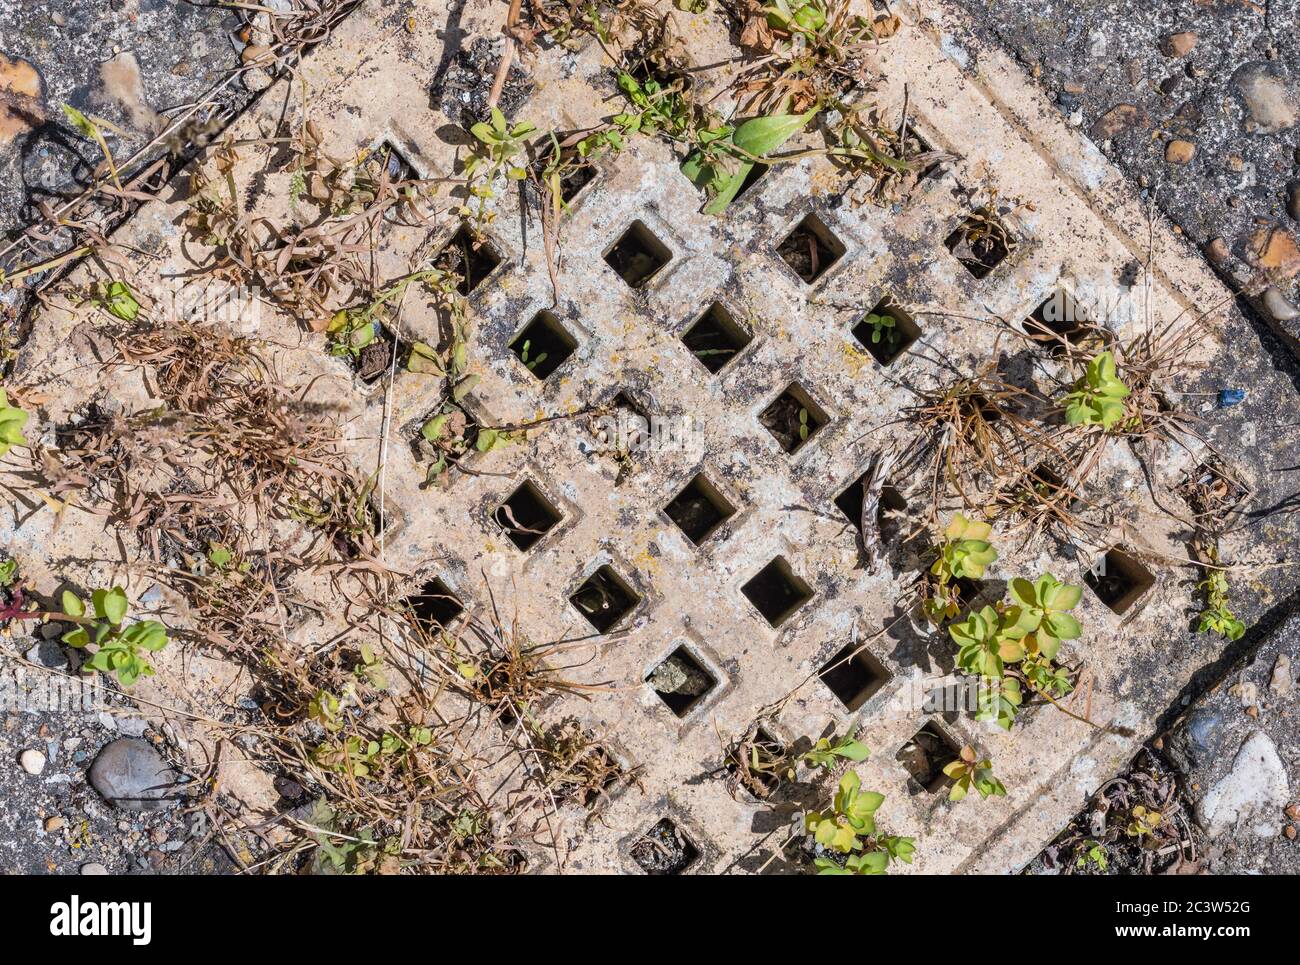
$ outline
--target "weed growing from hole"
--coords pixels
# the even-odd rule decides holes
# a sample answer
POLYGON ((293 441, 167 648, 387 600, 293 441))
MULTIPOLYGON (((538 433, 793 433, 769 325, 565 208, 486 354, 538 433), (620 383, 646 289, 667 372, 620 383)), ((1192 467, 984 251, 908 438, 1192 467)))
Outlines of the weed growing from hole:
POLYGON ((929 571, 931 578, 928 582, 923 607, 925 614, 935 623, 957 616, 963 607, 957 580, 976 580, 982 577, 987 567, 997 559, 998 553, 988 540, 992 530, 990 523, 971 520, 957 512, 947 527, 936 558, 929 571))
POLYGON ((1125 416, 1124 400, 1130 395, 1130 389, 1118 376, 1114 358, 1111 352, 1104 352, 1094 358, 1087 364, 1086 373, 1075 385, 1064 401, 1067 423, 1072 426, 1098 426, 1109 433, 1125 416))
POLYGON ((426 473, 425 485, 433 485, 450 467, 458 465, 464 456, 472 452, 486 453, 502 447, 523 437, 523 433, 513 433, 499 428, 483 427, 476 425, 464 410, 453 402, 443 402, 436 414, 429 417, 421 426, 419 436, 422 448, 430 452, 434 459, 426 473))
POLYGON ((1073 690, 1072 676, 1055 662, 1062 640, 1077 639, 1083 630, 1076 619, 1067 612, 1079 603, 1081 587, 1063 584, 1047 573, 1033 583, 1019 578, 1011 582, 1014 605, 999 603, 969 614, 965 620, 949 627, 949 635, 958 647, 957 664, 963 672, 982 678, 977 720, 989 720, 1009 731, 1023 701, 1023 687, 1053 703, 1073 690))
POLYGON ((964 800, 972 787, 985 799, 991 796, 1006 796, 1006 790, 1002 783, 993 775, 991 759, 980 759, 972 746, 968 745, 962 748, 958 759, 949 763, 943 767, 943 772, 953 783, 949 793, 949 799, 953 801, 964 800))
POLYGON ((63 643, 80 650, 92 644, 98 649, 83 664, 84 669, 115 674, 121 686, 130 687, 142 676, 155 676, 155 671, 142 654, 160 651, 170 643, 167 628, 156 620, 138 621, 122 626, 130 607, 127 596, 120 587, 93 591, 92 597, 93 616, 88 615, 86 605, 75 593, 65 590, 62 595, 62 614, 47 614, 48 619, 77 623, 76 627, 62 636, 63 643))
POLYGON ((805 832, 831 856, 819 856, 813 859, 819 875, 839 875, 852 874, 875 875, 885 874, 890 863, 896 861, 911 864, 915 848, 915 839, 911 837, 884 836, 877 833, 875 814, 885 799, 879 792, 862 790, 860 776, 850 769, 841 778, 829 809, 809 811, 804 816, 805 832))

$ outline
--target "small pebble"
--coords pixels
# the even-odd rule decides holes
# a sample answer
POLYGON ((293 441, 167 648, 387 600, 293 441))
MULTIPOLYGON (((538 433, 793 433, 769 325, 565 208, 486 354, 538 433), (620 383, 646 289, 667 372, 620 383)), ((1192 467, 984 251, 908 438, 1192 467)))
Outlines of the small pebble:
POLYGON ((98 863, 87 863, 80 866, 80 875, 108 875, 109 872, 105 865, 98 863))
POLYGON ((1168 162, 1177 165, 1183 165, 1188 163, 1195 157, 1196 149, 1194 144, 1185 140, 1177 139, 1169 142, 1167 146, 1165 155, 1168 162))
POLYGON ((1284 811, 1287 817, 1293 820, 1300 820, 1300 805, 1294 804, 1290 804, 1284 811))
POLYGON ((1161 42, 1161 52, 1168 57, 1184 57, 1194 49, 1199 39, 1198 35, 1190 30, 1167 35, 1161 42))
POLYGON ((44 830, 48 833, 56 832, 63 828, 66 822, 62 817, 53 816, 46 819, 44 823, 44 830))
POLYGON ((46 758, 44 754, 37 750, 25 750, 20 757, 20 763, 25 772, 30 775, 37 776, 42 773, 46 765, 46 758))
POLYGON ((1288 839, 1293 840, 1296 838, 1297 832, 1295 826, 1288 825, 1283 832, 1288 839))

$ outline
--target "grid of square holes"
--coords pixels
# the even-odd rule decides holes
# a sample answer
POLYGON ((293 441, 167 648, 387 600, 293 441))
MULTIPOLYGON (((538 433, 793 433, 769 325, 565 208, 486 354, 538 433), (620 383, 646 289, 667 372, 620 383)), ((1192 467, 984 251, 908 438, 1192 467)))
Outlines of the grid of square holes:
MULTIPOLYGON (((473 546, 474 529, 458 520, 485 518, 509 549, 511 590, 533 619, 532 638, 609 636, 592 665, 620 691, 592 702, 624 702, 634 692, 648 724, 625 742, 667 774, 680 755, 682 780, 717 755, 716 734, 698 723, 735 703, 742 718, 787 692, 804 670, 757 679, 745 664, 744 649, 786 647, 807 667, 814 692, 809 715, 829 711, 848 721, 886 692, 897 667, 886 647, 860 646, 828 628, 857 605, 857 536, 863 505, 860 437, 887 424, 906 396, 889 382, 942 326, 969 343, 972 357, 992 342, 986 326, 924 314, 917 305, 955 300, 977 289, 990 309, 1031 242, 1004 212, 981 207, 932 170, 919 200, 900 216, 813 202, 802 187, 817 161, 759 172, 733 209, 717 220, 699 216, 699 200, 670 155, 638 142, 584 181, 566 221, 558 303, 540 262, 519 263, 542 235, 534 221, 523 239, 503 215, 489 232, 494 255, 509 262, 510 295, 476 290, 482 330, 506 333, 475 347, 494 368, 474 394, 507 422, 600 405, 647 419, 684 412, 703 416, 704 452, 607 461, 613 445, 582 422, 562 423, 527 446, 493 453, 492 471, 468 480, 437 518, 473 546), (831 546, 836 559, 811 561, 804 547, 831 546), (930 274, 897 272, 907 253, 930 274), (846 350, 862 361, 844 367, 846 350)), ((679 873, 698 866, 709 840, 648 804, 634 819, 641 831, 619 845, 624 857, 647 873, 679 873)), ((885 753, 915 787, 932 794, 963 736, 920 715, 885 753)), ((999 307, 1042 341, 1044 358, 1081 339, 1088 314, 1056 285, 999 307)), ((1092 587, 1097 599, 1122 617, 1152 589, 1134 556, 1115 546, 1092 587)), ((897 530, 909 500, 889 486, 879 502, 881 528, 897 530)), ((618 716, 568 700, 563 706, 597 721, 618 716)), ((985 586, 966 580, 958 589, 967 604, 981 600, 985 586)))

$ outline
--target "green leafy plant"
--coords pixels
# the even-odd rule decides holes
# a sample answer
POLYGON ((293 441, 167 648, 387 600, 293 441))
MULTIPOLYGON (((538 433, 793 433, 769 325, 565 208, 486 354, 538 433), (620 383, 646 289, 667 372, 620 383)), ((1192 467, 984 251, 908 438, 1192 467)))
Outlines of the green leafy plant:
POLYGON ((1115 361, 1111 352, 1104 352, 1091 360, 1087 366, 1085 376, 1076 383, 1071 391, 1065 398, 1065 409, 1067 421, 1071 426, 1088 425, 1099 425, 1106 431, 1110 431, 1124 418, 1125 412, 1124 400, 1130 395, 1130 388, 1118 377, 1115 361))
POLYGON ((1017 628, 1033 638, 1029 651, 1039 653, 1049 659, 1054 659, 1059 650, 1061 640, 1077 640, 1083 632, 1079 621, 1069 613, 1081 600, 1082 590, 1080 586, 1063 584, 1048 572, 1034 582, 1021 578, 1012 579, 1010 593, 1016 604, 1011 610, 1017 628))
MULTIPOLYGON (((1246 625, 1234 615, 1228 604, 1229 598, 1229 585, 1226 571, 1214 565, 1206 569, 1206 577, 1198 584, 1198 588, 1206 595, 1206 609, 1199 614, 1198 632, 1215 632, 1230 641, 1238 640, 1245 634, 1246 625)), ((1217 552, 1211 551, 1211 562, 1217 565, 1217 552)))
POLYGON ((959 801, 965 798, 973 786, 983 798, 1006 795, 1005 786, 993 775, 991 759, 987 758, 980 759, 972 746, 966 745, 960 752, 958 759, 944 766, 943 771, 953 782, 949 795, 950 800, 959 801))
POLYGON ((833 740, 829 738, 820 738, 813 747, 801 755, 801 759, 810 766, 830 769, 838 760, 847 760, 858 764, 869 757, 869 750, 866 745, 847 736, 833 740))
POLYGON ((514 433, 505 429, 473 425, 460 407, 451 402, 445 402, 438 411, 424 422, 420 430, 420 439, 432 451, 434 460, 426 473, 426 485, 432 482, 472 450, 482 453, 493 451, 515 441, 524 433, 514 433))
POLYGON ((1136 805, 1130 812, 1130 822, 1126 827, 1125 832, 1128 836, 1140 839, 1152 835, 1163 820, 1163 816, 1157 811, 1149 809, 1141 805, 1136 805))
POLYGON ((130 605, 125 592, 121 587, 93 591, 91 603, 93 616, 89 615, 85 603, 72 591, 64 591, 62 595, 63 613, 54 616, 78 623, 77 627, 62 636, 62 641, 79 650, 93 643, 98 649, 83 665, 85 669, 116 674, 122 686, 130 686, 143 676, 154 676, 155 670, 141 654, 161 651, 169 642, 167 627, 155 620, 137 621, 123 626, 130 605))
POLYGON ((21 408, 10 405, 5 389, 0 388, 0 457, 6 455, 13 446, 27 446, 27 441, 22 431, 28 420, 29 414, 21 408))
POLYGON ((471 198, 477 202, 473 209, 467 204, 460 209, 461 216, 471 218, 480 226, 490 223, 493 217, 487 205, 494 196, 493 184, 501 174, 509 180, 521 181, 528 177, 527 167, 520 163, 519 155, 526 152, 529 137, 537 132, 536 125, 526 121, 511 124, 499 108, 492 107, 489 122, 478 122, 471 127, 470 132, 477 142, 472 153, 464 163, 463 172, 468 181, 468 190, 471 198))
POLYGON ((692 183, 704 191, 710 199, 703 210, 709 214, 719 214, 727 208, 739 192, 756 164, 770 162, 770 155, 803 129, 817 112, 811 111, 801 114, 785 114, 753 118, 732 129, 728 124, 699 134, 696 147, 681 165, 682 171, 692 183))
POLYGON ((1101 872, 1106 872, 1108 865, 1108 854, 1106 846, 1099 842, 1089 840, 1081 846, 1087 849, 1077 858, 1076 867, 1083 870, 1090 866, 1101 872))
POLYGON ((806 812, 804 820, 805 829, 817 844, 849 858, 843 861, 818 856, 814 862, 819 874, 884 874, 890 862, 896 860, 911 864, 915 843, 913 838, 877 836, 875 814, 885 799, 879 792, 862 790, 860 778, 855 771, 849 770, 841 778, 829 809, 806 812))
POLYGON ((408 762, 409 755, 418 748, 432 744, 432 732, 429 728, 411 726, 405 736, 392 732, 384 732, 376 739, 353 735, 345 738, 320 744, 312 752, 312 761, 324 769, 357 777, 368 777, 384 768, 408 762))
POLYGON ((5 589, 13 585, 17 572, 17 561, 11 558, 0 561, 0 589, 5 589))
POLYGON ((141 308, 138 298, 127 283, 122 281, 113 281, 106 284, 101 282, 96 286, 95 302, 116 318, 128 322, 133 322, 138 318, 141 308))
POLYGON ((930 569, 930 590, 923 605, 925 613, 935 622, 959 615, 961 604, 956 581, 960 579, 977 579, 982 577, 987 567, 997 559, 997 552, 988 540, 991 533, 991 525, 985 522, 973 521, 958 512, 946 528, 943 542, 938 549, 938 555, 930 569))
POLYGON ((871 327, 871 340, 873 344, 879 344, 883 341, 887 345, 891 345, 895 339, 896 331, 896 320, 889 314, 873 314, 868 315, 864 320, 867 325, 871 327))
MULTIPOLYGON (((1052 703, 1073 691, 1072 676, 1055 662, 1062 640, 1079 639, 1083 628, 1070 612, 1081 601, 1082 587, 1064 584, 1048 572, 1034 581, 1018 577, 1010 582, 1012 603, 1001 601, 985 606, 947 628, 958 649, 957 668, 980 679, 976 717, 1009 731, 1024 701, 1024 687, 1052 703)), ((931 570, 934 588, 925 609, 935 619, 955 610, 955 595, 947 590, 958 576, 980 575, 997 554, 988 539, 992 532, 988 524, 972 523, 958 513, 946 531, 946 539, 931 570)))

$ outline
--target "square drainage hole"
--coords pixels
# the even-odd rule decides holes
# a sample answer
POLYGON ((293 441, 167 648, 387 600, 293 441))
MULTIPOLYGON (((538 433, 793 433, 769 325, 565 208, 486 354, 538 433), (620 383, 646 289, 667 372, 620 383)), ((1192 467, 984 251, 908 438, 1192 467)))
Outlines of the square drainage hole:
MULTIPOLYGON (((909 507, 907 501, 895 487, 886 485, 881 487, 877 513, 876 524, 884 534, 895 534, 898 527, 897 517, 904 515, 909 507)), ((864 473, 840 493, 834 500, 835 505, 856 530, 860 530, 868 471, 864 473)))
POLYGON ((1094 567, 1085 574, 1085 581, 1103 603, 1116 614, 1121 615, 1130 610, 1136 602, 1154 586, 1155 577, 1139 560, 1117 548, 1111 548, 1094 567))
POLYGON ((672 259, 671 251, 659 241, 645 224, 639 220, 634 222, 604 256, 606 261, 629 286, 635 289, 641 288, 672 259))
POLYGON ((639 603, 640 597, 609 565, 602 565, 586 580, 570 598, 572 604, 599 633, 608 633, 639 603))
POLYGON ((887 366, 899 357, 920 335, 920 328, 911 317, 886 297, 879 302, 852 330, 853 337, 883 366, 887 366))
POLYGON ((898 752, 895 758, 904 768, 913 780, 928 792, 935 793, 947 785, 950 779, 942 772, 945 766, 958 758, 961 749, 934 723, 926 723, 898 752))
POLYGON ((759 420, 786 452, 792 454, 798 450, 829 422, 829 416, 798 384, 793 383, 760 415, 759 420))
POLYGON ((426 583, 417 594, 407 597, 405 601, 419 623, 425 627, 449 627, 465 610, 464 606, 443 581, 435 577, 426 583))
POLYGON ((435 267, 459 275, 461 280, 456 288, 461 295, 468 296, 492 273, 501 262, 501 257, 485 239, 477 239, 466 224, 462 224, 434 260, 435 267))
POLYGON ((790 765, 784 744, 761 727, 755 729, 753 737, 740 742, 732 748, 724 765, 732 778, 758 800, 770 798, 780 785, 785 771, 790 765))
POLYGON ((400 152, 386 140, 371 152, 371 156, 367 159, 376 162, 376 170, 386 175, 389 183, 408 181, 416 177, 413 169, 400 152))
POLYGON ((890 675, 881 663, 859 645, 848 644, 835 653, 818 672, 820 679, 850 713, 859 709, 888 682, 890 675))
POLYGON ((811 284, 819 278, 846 253, 846 248, 830 231, 818 216, 810 212, 778 246, 777 252, 790 268, 806 283, 811 284))
POLYGON ((780 626, 815 595, 808 584, 793 572, 788 562, 782 557, 777 557, 740 588, 742 592, 773 628, 780 626))
POLYGON ((494 511, 493 518, 502 528, 509 539, 521 550, 528 550, 562 519, 561 514, 541 493, 531 482, 524 482, 494 511))
POLYGON ((725 521, 735 514, 736 510, 701 472, 664 508, 666 513, 695 545, 699 545, 725 521))
POLYGON ((1047 345, 1049 355, 1056 357, 1065 354, 1068 347, 1081 340, 1092 328, 1087 306, 1075 299, 1073 295, 1059 287, 1053 294, 1042 302, 1025 321, 1025 329, 1031 338, 1047 345))
POLYGON ((631 846, 629 853, 633 860, 649 875, 679 875, 699 858, 700 852, 694 844, 676 825, 672 820, 666 818, 659 821, 631 846))
POLYGON ((677 717, 682 718, 717 685, 717 679, 684 647, 678 647, 646 677, 646 682, 677 717))
POLYGON ((554 313, 544 310, 538 312, 528 324, 510 344, 509 348, 535 377, 544 381, 573 353, 578 343, 563 327, 554 313))
POLYGON ((1015 240, 994 214, 985 209, 980 209, 968 216, 945 240, 945 246, 975 278, 982 279, 991 273, 1010 253, 1016 246, 1015 240))
POLYGON ((711 373, 717 373, 752 340, 750 335, 737 323, 720 303, 715 303, 685 331, 682 341, 695 358, 711 373))
POLYGON ((590 183, 595 180, 598 170, 595 164, 587 163, 569 167, 560 177, 560 194, 561 202, 567 206, 590 183))

